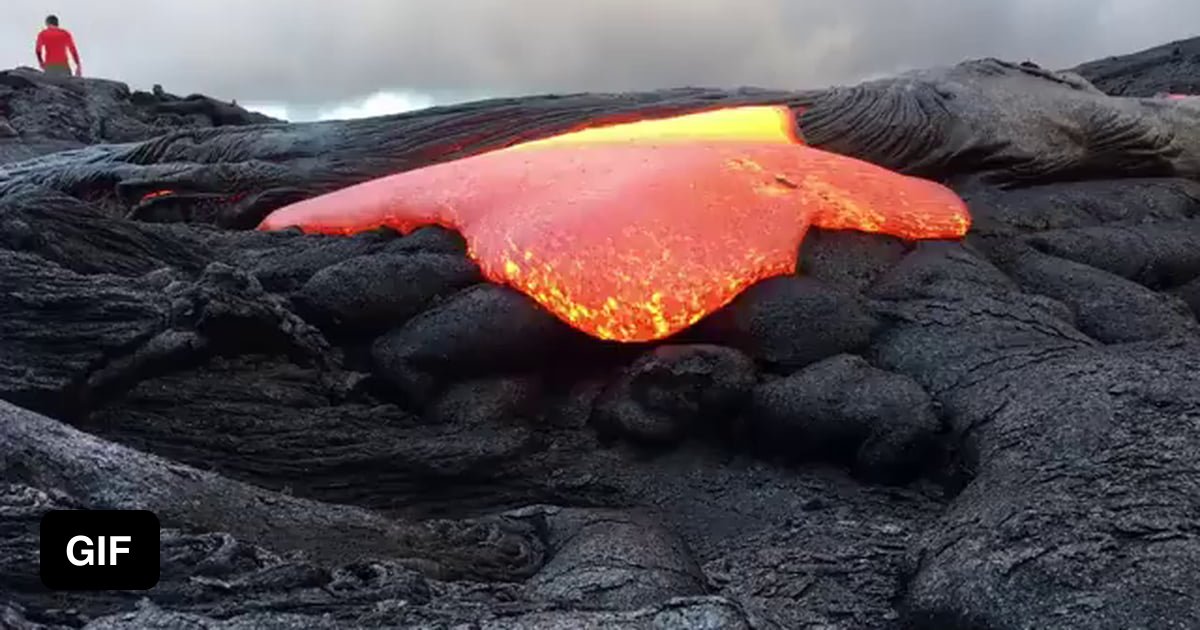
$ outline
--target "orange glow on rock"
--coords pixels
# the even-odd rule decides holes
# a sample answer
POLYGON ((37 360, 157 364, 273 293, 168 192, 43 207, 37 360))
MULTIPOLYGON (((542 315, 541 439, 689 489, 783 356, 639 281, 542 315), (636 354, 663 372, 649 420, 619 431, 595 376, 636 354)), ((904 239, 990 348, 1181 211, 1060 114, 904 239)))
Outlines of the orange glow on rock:
MULTIPOLYGON (((971 223, 965 205, 951 190, 932 182, 901 175, 868 163, 798 144, 794 137, 752 126, 735 133, 707 131, 702 140, 688 139, 682 128, 659 125, 645 137, 618 128, 577 141, 541 141, 380 178, 279 209, 263 220, 260 229, 272 230, 295 226, 312 233, 349 234, 388 225, 405 233, 434 223, 461 231, 473 257, 489 280, 518 288, 573 327, 600 338, 628 342, 657 340, 682 330, 732 300, 743 289, 760 280, 795 271, 799 244, 809 226, 885 233, 907 239, 960 238, 971 223)), ((777 129, 778 115, 791 116, 782 106, 771 116, 726 114, 742 122, 753 119, 777 129)))
POLYGON ((174 191, 169 189, 164 189, 146 193, 141 197, 140 201, 143 202, 156 198, 168 196, 174 194, 174 191))

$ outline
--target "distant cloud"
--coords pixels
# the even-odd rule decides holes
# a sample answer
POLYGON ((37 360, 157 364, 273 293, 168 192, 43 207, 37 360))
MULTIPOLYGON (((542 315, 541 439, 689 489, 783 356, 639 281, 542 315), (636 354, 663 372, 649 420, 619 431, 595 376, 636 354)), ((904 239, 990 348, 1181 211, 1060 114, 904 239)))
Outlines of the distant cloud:
POLYGON ((240 103, 241 106, 250 111, 257 112, 278 120, 290 121, 288 108, 284 105, 264 103, 240 103))
MULTIPOLYGON (((1060 67, 1197 34, 1200 29, 1200 2, 1189 0, 342 0, 112 0, 54 0, 53 9, 76 34, 87 74, 118 79, 144 89, 158 82, 173 93, 201 93, 245 103, 284 104, 295 120, 389 110, 427 101, 369 100, 378 93, 425 94, 438 103, 462 94, 508 94, 551 91, 632 90, 684 85, 751 85, 787 88, 817 87, 914 67, 955 63, 966 58, 993 56, 1060 67), (362 109, 338 109, 340 104, 360 101, 362 109)), ((33 64, 32 41, 49 7, 41 0, 4 0, 0 32, 0 67, 33 64)))
POLYGON ((366 97, 327 107, 315 108, 304 108, 294 113, 286 104, 272 103, 241 103, 244 108, 281 120, 300 122, 319 120, 344 120, 374 117, 402 113, 430 107, 438 103, 431 95, 392 91, 382 91, 366 97))
POLYGON ((434 100, 431 96, 411 93, 395 92, 379 92, 357 102, 353 102, 330 109, 320 111, 317 119, 326 120, 351 119, 373 117, 406 112, 429 107, 434 104, 434 100))

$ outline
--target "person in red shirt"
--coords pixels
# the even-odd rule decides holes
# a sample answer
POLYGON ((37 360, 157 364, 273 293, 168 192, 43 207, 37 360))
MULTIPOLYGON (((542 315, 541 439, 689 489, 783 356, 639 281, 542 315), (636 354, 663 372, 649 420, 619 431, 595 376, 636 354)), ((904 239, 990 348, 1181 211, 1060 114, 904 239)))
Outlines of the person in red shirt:
POLYGON ((72 35, 68 30, 60 28, 58 19, 54 14, 45 18, 45 27, 37 36, 35 47, 35 52, 42 70, 48 74, 59 76, 71 76, 71 69, 68 59, 68 52, 75 63, 75 76, 82 76, 82 70, 79 55, 72 35))

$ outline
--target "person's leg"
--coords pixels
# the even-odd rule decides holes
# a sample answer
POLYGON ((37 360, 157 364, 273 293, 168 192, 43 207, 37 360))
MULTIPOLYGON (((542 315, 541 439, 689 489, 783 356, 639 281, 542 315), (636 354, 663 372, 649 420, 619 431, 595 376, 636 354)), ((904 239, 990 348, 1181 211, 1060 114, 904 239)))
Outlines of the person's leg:
POLYGON ((68 77, 72 76, 72 71, 68 65, 47 65, 45 68, 45 73, 50 76, 61 77, 68 77))

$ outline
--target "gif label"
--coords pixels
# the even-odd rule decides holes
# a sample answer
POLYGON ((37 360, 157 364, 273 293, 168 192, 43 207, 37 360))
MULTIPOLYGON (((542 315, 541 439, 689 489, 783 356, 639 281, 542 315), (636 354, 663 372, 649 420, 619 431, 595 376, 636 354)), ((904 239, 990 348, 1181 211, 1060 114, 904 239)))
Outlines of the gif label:
POLYGON ((55 510, 47 513, 42 519, 40 529, 40 574, 43 585, 50 590, 78 591, 101 590, 149 590, 159 582, 160 544, 160 523, 154 512, 137 510, 55 510))

